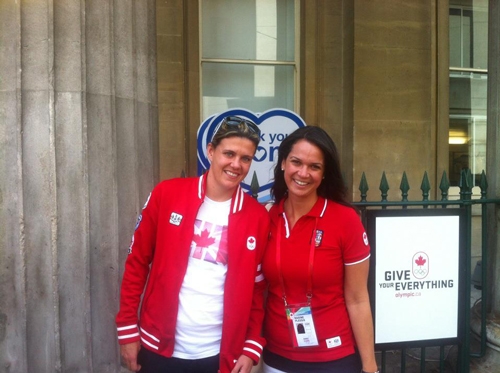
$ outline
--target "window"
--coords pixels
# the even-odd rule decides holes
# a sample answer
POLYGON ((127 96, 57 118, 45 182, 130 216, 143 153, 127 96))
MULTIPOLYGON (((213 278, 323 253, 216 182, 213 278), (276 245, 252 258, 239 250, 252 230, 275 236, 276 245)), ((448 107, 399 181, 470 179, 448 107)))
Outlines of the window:
POLYGON ((298 54, 296 45, 298 29, 297 24, 298 4, 297 0, 205 0, 200 2, 201 22, 201 73, 202 119, 232 108, 244 108, 258 113, 277 107, 297 111, 298 54))
POLYGON ((458 185, 462 168, 469 168, 477 180, 486 168, 486 116, 487 90, 488 0, 464 0, 462 1, 450 1, 449 19, 450 51, 450 96, 449 147, 450 157, 449 173, 451 185, 458 185))

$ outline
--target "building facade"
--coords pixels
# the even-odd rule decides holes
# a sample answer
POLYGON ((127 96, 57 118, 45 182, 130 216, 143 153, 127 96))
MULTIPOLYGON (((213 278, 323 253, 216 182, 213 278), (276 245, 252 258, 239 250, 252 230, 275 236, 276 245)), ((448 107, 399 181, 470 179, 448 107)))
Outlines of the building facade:
MULTIPOLYGON (((387 0, 168 0, 73 1, 55 2, 0 0, 0 365, 5 372, 117 372, 121 370, 114 323, 123 266, 136 218, 151 188, 161 179, 196 174, 196 133, 205 116, 237 106, 259 112, 282 106, 299 114, 307 124, 324 127, 338 145, 346 181, 355 200, 359 200, 358 184, 364 171, 370 187, 368 200, 379 200, 378 184, 384 171, 390 184, 389 199, 399 200, 401 178, 405 171, 411 184, 409 199, 421 199, 420 183, 426 171, 431 185, 431 198, 437 198, 443 171, 455 186, 454 169, 465 167, 487 171, 490 198, 500 198, 499 106, 500 10, 497 0, 421 0, 409 1, 387 0), (467 143, 455 144, 451 138, 467 138, 467 143)), ((490 238, 492 299, 490 310, 500 312, 497 223, 499 216, 498 208, 491 210, 490 238)))

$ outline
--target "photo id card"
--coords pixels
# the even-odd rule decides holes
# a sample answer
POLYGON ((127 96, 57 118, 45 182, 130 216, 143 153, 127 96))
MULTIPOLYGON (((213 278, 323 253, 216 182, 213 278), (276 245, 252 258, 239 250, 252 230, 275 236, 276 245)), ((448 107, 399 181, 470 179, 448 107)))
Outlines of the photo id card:
POLYGON ((305 347, 316 346, 318 345, 318 341, 313 321, 311 307, 307 305, 291 305, 285 308, 287 317, 288 324, 294 347, 305 347))

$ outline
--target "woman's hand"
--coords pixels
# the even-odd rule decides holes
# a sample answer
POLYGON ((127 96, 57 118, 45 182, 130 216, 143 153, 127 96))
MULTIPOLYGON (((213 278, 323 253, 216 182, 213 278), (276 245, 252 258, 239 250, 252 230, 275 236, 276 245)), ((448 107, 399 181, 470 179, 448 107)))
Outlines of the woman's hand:
POLYGON ((241 355, 237 361, 235 366, 231 372, 232 373, 250 373, 253 366, 253 360, 247 356, 243 355, 241 355))
POLYGON ((123 361, 128 369, 134 372, 138 372, 142 367, 137 363, 137 359, 138 353, 141 347, 140 342, 136 341, 128 344, 120 345, 120 351, 123 361))

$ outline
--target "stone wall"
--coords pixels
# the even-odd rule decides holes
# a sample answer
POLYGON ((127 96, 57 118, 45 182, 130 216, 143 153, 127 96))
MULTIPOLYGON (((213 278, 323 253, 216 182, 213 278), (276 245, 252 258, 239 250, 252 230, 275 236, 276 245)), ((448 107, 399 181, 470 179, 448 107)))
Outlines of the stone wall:
POLYGON ((158 174, 155 0, 33 1, 0 0, 0 372, 115 372, 120 370, 114 318, 118 305, 120 278, 135 219, 149 192, 158 179, 158 174))
POLYGON ((389 200, 401 199, 399 188, 404 170, 410 183, 409 199, 421 199, 420 183, 426 170, 431 184, 431 197, 435 199, 439 192, 438 186, 443 172, 448 166, 448 50, 448 1, 437 1, 421 0, 404 2, 355 0, 354 53, 354 184, 358 185, 364 171, 370 187, 369 199, 380 199, 378 189, 382 173, 385 170, 390 187, 389 200))

